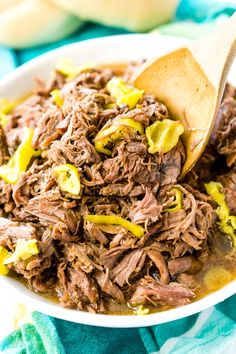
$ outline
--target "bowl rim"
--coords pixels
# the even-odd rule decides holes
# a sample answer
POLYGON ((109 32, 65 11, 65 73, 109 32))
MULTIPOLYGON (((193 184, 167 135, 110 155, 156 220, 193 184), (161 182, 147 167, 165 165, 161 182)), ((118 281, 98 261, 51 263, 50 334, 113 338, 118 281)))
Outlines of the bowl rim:
MULTIPOLYGON (((66 309, 42 296, 36 294, 28 289, 18 281, 8 277, 0 276, 1 289, 5 288, 9 293, 15 296, 33 310, 39 311, 54 317, 78 323, 95 326, 117 328, 131 328, 149 326, 160 324, 176 320, 195 314, 223 301, 236 293, 236 280, 234 280, 220 289, 208 295, 201 299, 184 306, 150 314, 144 316, 130 315, 113 315, 95 314, 77 310, 66 309)), ((161 35, 158 33, 152 34, 133 34, 109 36, 86 40, 79 42, 63 46, 59 48, 52 50, 29 61, 17 68, 12 72, 5 76, 0 82, 0 91, 4 92, 4 88, 12 84, 23 76, 32 75, 33 69, 51 62, 60 56, 65 56, 65 53, 72 53, 79 50, 86 50, 86 47, 112 44, 122 46, 122 43, 128 41, 128 42, 140 41, 143 43, 149 38, 157 38, 174 43, 180 46, 187 42, 187 40, 171 36, 161 35)))
POLYGON ((218 304, 236 293, 236 280, 234 280, 220 289, 208 295, 201 299, 184 306, 182 306, 175 308, 142 316, 132 315, 110 315, 93 313, 77 310, 64 308, 42 296, 35 293, 15 279, 6 282, 6 277, 0 276, 0 286, 2 290, 7 284, 9 294, 16 296, 18 301, 26 305, 31 311, 38 311, 53 317, 77 323, 93 326, 115 328, 136 328, 152 326, 174 321, 193 315, 208 309, 213 306, 218 304))

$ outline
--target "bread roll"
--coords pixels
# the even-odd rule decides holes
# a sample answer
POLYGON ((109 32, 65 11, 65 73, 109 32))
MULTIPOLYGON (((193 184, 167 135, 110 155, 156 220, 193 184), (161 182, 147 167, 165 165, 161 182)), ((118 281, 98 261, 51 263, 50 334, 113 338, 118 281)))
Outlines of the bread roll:
POLYGON ((44 0, 0 0, 0 45, 4 45, 16 48, 23 48, 33 46, 58 40, 68 35, 80 26, 81 22, 78 18, 68 13, 63 9, 48 1, 44 0))
POLYGON ((147 31, 152 29, 158 25, 167 21, 173 17, 179 0, 51 0, 56 4, 85 20, 90 20, 113 26, 123 27, 133 31, 147 31))
POLYGON ((2 12, 2 11, 7 9, 8 8, 9 8, 14 5, 15 5, 20 2, 22 1, 20 0, 0 0, 0 12, 2 12))

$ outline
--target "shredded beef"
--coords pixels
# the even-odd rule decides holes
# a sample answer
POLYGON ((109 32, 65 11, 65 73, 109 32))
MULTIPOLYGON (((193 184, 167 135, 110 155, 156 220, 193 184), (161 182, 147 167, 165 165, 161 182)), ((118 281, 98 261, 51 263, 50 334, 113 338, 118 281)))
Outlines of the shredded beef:
POLYGON ((3 129, 1 125, 0 126, 0 166, 6 163, 9 157, 8 147, 7 146, 5 134, 3 129))
POLYGON ((229 172, 229 173, 218 177, 219 182, 221 182, 224 188, 224 191, 226 198, 227 205, 229 206, 232 214, 235 215, 236 215, 236 167, 235 169, 229 172))
MULTIPOLYGON (((37 277, 41 278, 44 271, 50 273, 52 270, 57 254, 51 235, 50 231, 45 230, 41 236, 39 231, 38 234, 38 244, 39 254, 29 258, 25 260, 21 260, 17 262, 14 262, 13 268, 17 273, 22 274, 28 281, 30 285, 32 278, 38 279, 37 277)), ((55 282, 55 278, 49 278, 50 281, 55 282)))
POLYGON ((216 126, 213 135, 213 144, 216 145, 218 153, 226 156, 226 159, 228 166, 232 166, 236 161, 236 142, 235 138, 236 134, 236 100, 232 97, 226 97, 223 101, 220 108, 216 122, 216 126))
POLYGON ((103 271, 97 271, 95 272, 95 276, 96 280, 102 291, 106 294, 110 295, 112 298, 121 303, 123 303, 125 300, 123 292, 120 290, 118 286, 117 286, 113 283, 112 282, 109 277, 109 270, 107 267, 106 272, 106 273, 101 272, 103 271))
POLYGON ((30 214, 35 216, 41 223, 45 223, 47 225, 54 224, 60 222, 62 222, 66 224, 69 230, 73 233, 75 233, 78 227, 79 220, 79 216, 78 216, 76 211, 67 209, 63 206, 64 202, 60 195, 57 191, 50 191, 35 197, 31 199, 26 206, 25 211, 30 214))
POLYGON ((160 274, 160 282, 164 284, 168 284, 170 279, 169 276, 169 272, 167 268, 165 260, 163 256, 160 251, 154 248, 155 249, 150 248, 152 249, 148 250, 147 254, 149 257, 153 262, 157 268, 160 274))
POLYGON ((92 279, 87 274, 80 270, 72 269, 68 268, 66 271, 66 279, 65 284, 61 284, 63 288, 60 288, 61 295, 59 297, 60 302, 66 307, 74 307, 82 310, 95 311, 99 308, 97 302, 99 298, 98 291, 94 284, 92 279))
POLYGON ((95 240, 102 244, 107 244, 109 241, 107 237, 106 237, 101 229, 93 224, 88 222, 87 221, 84 225, 84 230, 87 234, 89 237, 91 241, 95 241, 95 240))
POLYGON ((151 192, 151 191, 147 189, 146 192, 145 196, 142 201, 138 201, 134 204, 132 206, 130 210, 129 215, 130 218, 134 223, 141 224, 145 223, 146 228, 151 222, 151 224, 158 220, 160 216, 162 209, 162 208, 161 204, 159 204, 154 196, 151 192))
POLYGON ((176 306, 186 305, 186 304, 190 303, 191 299, 194 298, 194 293, 190 290, 185 285, 176 283, 174 282, 167 285, 162 284, 152 278, 148 276, 140 281, 131 297, 130 301, 131 305, 147 304, 151 304, 155 306, 163 306, 167 305, 176 306))
POLYGON ((185 151, 181 139, 171 151, 149 154, 147 136, 128 126, 117 139, 104 139, 110 154, 98 152, 95 138, 100 130, 109 128, 120 119, 132 120, 142 124, 144 131, 147 126, 170 117, 166 106, 156 100, 152 95, 144 94, 136 106, 131 109, 125 104, 118 105, 107 89, 107 82, 116 75, 120 75, 125 82, 130 78, 135 66, 131 65, 125 69, 94 68, 85 70, 72 79, 64 77, 59 71, 55 71, 46 84, 39 79, 34 93, 14 108, 5 127, 0 126, 0 166, 6 164, 22 140, 25 127, 34 128, 33 148, 41 151, 41 156, 33 156, 25 172, 21 173, 16 183, 11 185, 0 178, 0 244, 10 252, 15 252, 18 240, 36 240, 39 253, 24 259, 20 258, 7 266, 12 272, 19 274, 33 291, 57 297, 62 306, 86 311, 107 313, 112 303, 119 307, 122 313, 134 310, 140 305, 148 306, 152 311, 190 303, 198 294, 208 265, 222 261, 223 257, 233 264, 231 240, 219 229, 215 212, 216 205, 206 193, 204 183, 212 180, 221 182, 231 215, 236 215, 236 98, 235 89, 227 85, 213 134, 208 145, 198 163, 183 180, 178 181, 185 158, 185 151), (60 185, 53 168, 61 165, 73 165, 78 171, 81 186, 79 195, 74 195, 60 185), (88 214, 118 216, 143 229, 144 234, 140 237, 121 225, 92 223, 83 217, 88 214), (64 104, 59 108, 50 93, 53 89, 59 89, 64 104), (181 205, 175 210, 175 188, 181 193, 181 205))
POLYGON ((175 276, 185 272, 189 274, 193 274, 197 272, 202 268, 202 264, 201 261, 196 259, 192 256, 184 256, 186 257, 177 258, 173 259, 168 262, 168 266, 169 272, 171 275, 171 276, 175 276))
POLYGON ((5 181, 1 180, 0 181, 0 203, 1 209, 0 207, 1 213, 1 217, 4 212, 5 206, 7 204, 11 201, 11 193, 12 189, 10 185, 3 182, 5 181))
POLYGON ((122 287, 126 283, 128 283, 129 279, 132 274, 136 269, 138 266, 138 264, 142 258, 143 251, 138 249, 132 251, 126 255, 124 257, 115 268, 112 269, 111 273, 111 277, 118 285, 122 287))
POLYGON ((36 238, 36 230, 34 226, 30 224, 14 222, 5 218, 1 217, 0 218, 0 242, 1 246, 7 246, 12 249, 12 245, 17 242, 18 239, 32 239, 36 238))

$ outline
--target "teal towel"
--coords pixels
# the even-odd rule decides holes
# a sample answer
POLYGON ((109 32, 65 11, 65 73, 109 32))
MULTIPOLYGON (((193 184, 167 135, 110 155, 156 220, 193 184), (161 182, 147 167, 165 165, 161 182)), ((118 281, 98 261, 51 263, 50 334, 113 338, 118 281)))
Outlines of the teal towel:
MULTIPOLYGON (((199 314, 165 324, 148 328, 130 329, 117 329, 101 328, 77 324, 53 318, 37 312, 32 313, 33 323, 24 325, 0 342, 0 351, 5 354, 109 354, 113 352, 117 354, 145 354, 149 353, 174 354, 199 354, 203 353, 214 354, 235 353, 236 341, 236 295, 222 303, 199 314)), ((194 38, 210 30, 214 24, 211 20, 224 16, 231 15, 236 8, 235 2, 231 1, 225 2, 218 0, 182 0, 177 11, 176 20, 173 24, 162 26, 159 30, 163 33, 187 36, 187 32, 189 38, 194 38), (203 25, 186 22, 179 22, 187 19, 199 22, 210 21, 203 25)), ((42 53, 65 44, 96 37, 110 35, 128 33, 122 29, 110 28, 98 25, 86 24, 82 30, 76 32, 65 40, 52 44, 25 50, 15 51, 5 48, 0 48, 0 77, 11 71, 15 67, 42 53)))
POLYGON ((191 20, 202 23, 203 22, 207 22, 219 16, 230 16, 234 13, 236 6, 235 0, 225 0, 227 1, 221 0, 182 0, 179 5, 176 14, 177 20, 191 20))
POLYGON ((226 301, 197 315, 190 316, 187 318, 147 328, 131 329, 119 329, 101 328, 77 324, 49 317, 43 314, 36 312, 32 313, 33 324, 27 324, 11 334, 0 343, 0 349, 3 354, 105 354, 110 354, 111 352, 119 354, 152 354, 156 353, 167 354, 200 354, 206 352, 209 354, 214 354, 235 353, 236 339, 236 295, 226 301))
POLYGON ((0 78, 12 71, 18 64, 17 57, 16 59, 16 54, 13 49, 3 48, 0 47, 0 78))

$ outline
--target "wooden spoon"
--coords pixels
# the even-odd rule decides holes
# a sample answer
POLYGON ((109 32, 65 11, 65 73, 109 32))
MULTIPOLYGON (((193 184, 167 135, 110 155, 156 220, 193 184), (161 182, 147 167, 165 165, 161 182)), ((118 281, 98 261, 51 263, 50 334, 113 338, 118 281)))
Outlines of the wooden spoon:
POLYGON ((228 73, 236 52, 236 14, 234 14, 226 23, 202 39, 150 62, 145 63, 135 75, 133 81, 136 87, 144 89, 147 93, 151 93, 160 101, 166 105, 173 119, 181 121, 185 129, 183 136, 183 142, 185 146, 186 154, 186 161, 183 167, 181 177, 182 177, 192 168, 199 158, 203 151, 207 143, 214 125, 214 121, 221 101, 225 86, 228 73))

